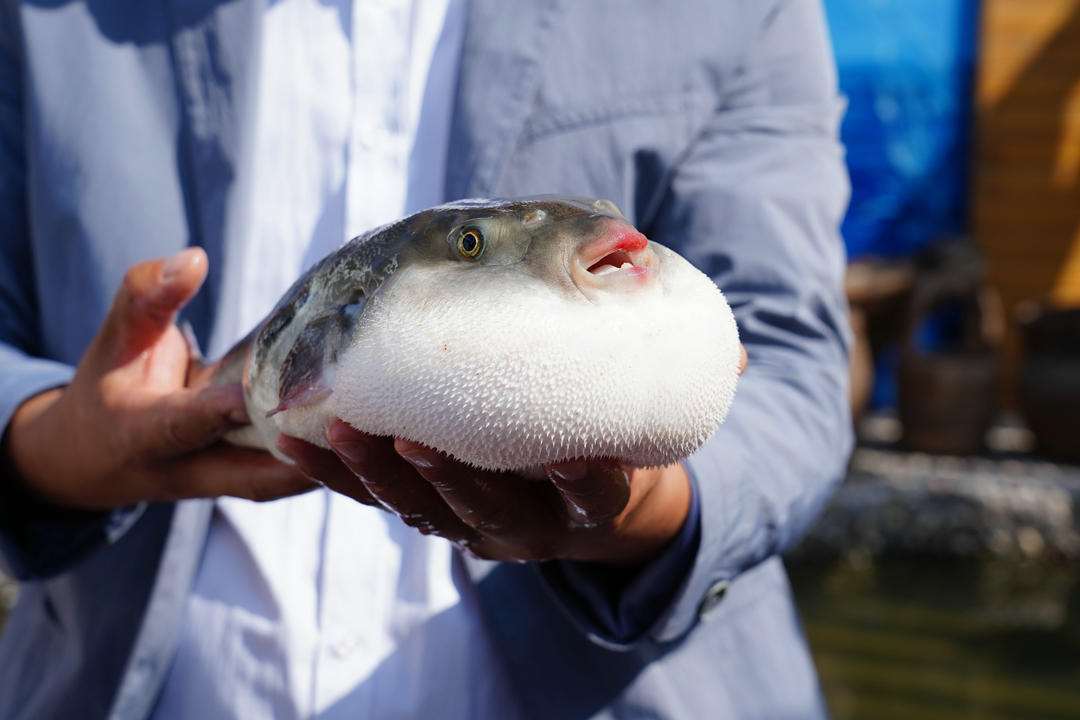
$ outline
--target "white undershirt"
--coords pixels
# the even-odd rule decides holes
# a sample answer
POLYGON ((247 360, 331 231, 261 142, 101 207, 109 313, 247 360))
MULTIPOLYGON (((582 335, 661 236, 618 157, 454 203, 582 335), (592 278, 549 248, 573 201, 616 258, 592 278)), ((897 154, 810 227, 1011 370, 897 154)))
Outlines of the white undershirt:
MULTIPOLYGON (((217 501, 205 554, 187 605, 178 652, 154 714, 156 718, 508 718, 517 716, 505 675, 481 624, 475 593, 443 540, 418 534, 390 515, 325 490, 262 505, 230 498, 217 501)), ((217 355, 259 321, 302 270, 359 232, 443 200, 447 142, 464 27, 462 0, 278 0, 264 12, 252 167, 244 169, 254 186, 243 241, 226 248, 220 312, 210 350, 217 355)))

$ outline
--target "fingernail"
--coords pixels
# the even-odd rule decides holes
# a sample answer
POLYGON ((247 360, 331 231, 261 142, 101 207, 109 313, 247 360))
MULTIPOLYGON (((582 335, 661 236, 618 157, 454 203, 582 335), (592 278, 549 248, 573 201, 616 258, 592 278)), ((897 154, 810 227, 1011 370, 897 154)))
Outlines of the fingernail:
POLYGON ((250 419, 247 412, 246 407, 235 407, 229 411, 228 416, 230 422, 239 425, 245 425, 250 424, 250 419))
POLYGON ((295 457, 289 456, 289 458, 293 461, 294 466, 298 473, 314 487, 325 487, 325 484, 320 480, 306 468, 295 457))
POLYGON ((293 464, 299 468, 299 465, 290 449, 291 437, 282 433, 280 433, 276 436, 275 443, 276 448, 293 461, 293 464))
POLYGON ((589 512, 583 507, 570 495, 563 495, 564 504, 569 513, 569 519, 572 525, 576 527, 585 528, 597 527, 597 523, 592 519, 589 512))
POLYGON ((416 468, 425 470, 434 468, 437 462, 434 456, 431 454, 419 449, 411 449, 403 451, 399 451, 400 456, 416 468))
POLYGON ((167 283, 177 276, 190 266, 193 262, 197 252, 194 248, 187 248, 169 258, 163 263, 161 271, 161 282, 167 283))
POLYGON ((621 464, 610 464, 612 465, 601 466, 594 469, 594 476, 599 484, 609 485, 613 487, 620 486, 628 488, 630 483, 630 476, 627 470, 621 464))
POLYGON ((332 444, 333 449, 340 455, 344 456, 346 460, 355 465, 359 465, 363 463, 367 456, 367 449, 363 442, 351 440, 346 441, 342 441, 332 444))
POLYGON ((585 478, 588 470, 587 464, 583 461, 571 461, 549 467, 548 471, 554 481, 559 482, 576 482, 585 478))
POLYGON ((368 456, 369 451, 365 440, 368 436, 358 432, 342 421, 336 420, 329 425, 325 432, 325 436, 331 448, 333 449, 347 461, 355 464, 362 463, 368 456))

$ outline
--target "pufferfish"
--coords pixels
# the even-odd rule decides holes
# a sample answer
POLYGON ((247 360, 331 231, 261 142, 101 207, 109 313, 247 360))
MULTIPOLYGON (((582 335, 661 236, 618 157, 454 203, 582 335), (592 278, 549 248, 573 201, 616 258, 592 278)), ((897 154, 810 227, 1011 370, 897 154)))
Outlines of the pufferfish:
POLYGON ((519 199, 459 201, 428 209, 356 237, 306 271, 251 333, 209 370, 210 382, 242 382, 251 425, 231 433, 229 441, 279 454, 275 441, 282 432, 326 448, 325 430, 335 417, 366 433, 403 438, 430 446, 472 466, 492 470, 522 470, 576 458, 611 458, 639 467, 664 465, 684 458, 704 443, 722 424, 735 396, 740 356, 739 336, 734 316, 718 286, 677 253, 644 237, 609 200, 545 196, 519 199))

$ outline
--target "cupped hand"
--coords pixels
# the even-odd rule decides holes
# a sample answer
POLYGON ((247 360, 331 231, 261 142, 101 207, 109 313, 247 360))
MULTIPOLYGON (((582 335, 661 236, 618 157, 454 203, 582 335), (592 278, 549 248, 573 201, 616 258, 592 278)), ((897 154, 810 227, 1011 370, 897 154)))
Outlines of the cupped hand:
POLYGON ((225 433, 248 422, 240 385, 222 385, 193 389, 185 387, 192 352, 175 324, 176 312, 197 293, 207 274, 207 257, 201 249, 191 248, 167 260, 144 261, 129 270, 103 325, 79 363, 70 385, 41 393, 22 404, 13 416, 4 440, 4 452, 17 477, 2 480, 21 482, 33 493, 60 505, 88 509, 106 509, 144 501, 227 495, 266 500, 302 492, 316 486, 295 469, 278 461, 268 453, 225 445, 218 441, 225 433))
POLYGON ((539 478, 476 469, 420 444, 360 433, 339 420, 326 433, 334 453, 288 436, 281 436, 278 447, 293 458, 304 472, 335 490, 363 503, 386 508, 423 533, 440 535, 487 559, 524 561, 562 558, 628 564, 646 561, 679 531, 689 508, 690 487, 682 466, 646 470, 630 468, 608 459, 547 466, 539 478))
MULTIPOLYGON (((338 419, 328 428, 326 437, 332 452, 289 436, 280 436, 278 446, 305 474, 360 502, 389 510, 423 533, 440 535, 487 559, 520 561, 570 559, 629 565, 642 564, 658 554, 681 529, 690 507, 691 487, 682 464, 650 469, 633 468, 606 458, 549 465, 534 476, 480 470, 453 460, 444 454, 414 442, 363 434, 338 419)), ((744 349, 739 372, 747 365, 744 349)))

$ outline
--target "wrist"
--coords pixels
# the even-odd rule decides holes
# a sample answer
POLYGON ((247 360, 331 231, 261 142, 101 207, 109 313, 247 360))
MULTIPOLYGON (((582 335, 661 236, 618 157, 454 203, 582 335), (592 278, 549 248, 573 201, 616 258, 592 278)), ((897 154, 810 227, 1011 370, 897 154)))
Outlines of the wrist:
POLYGON ((635 470, 634 484, 641 489, 642 497, 635 502, 633 497, 629 509, 622 518, 617 519, 614 531, 599 553, 591 559, 598 562, 625 568, 645 565, 657 557, 679 533, 687 519, 691 505, 692 490, 688 474, 681 463, 661 468, 635 470))
POLYGON ((46 447, 46 438, 57 437, 52 429, 56 424, 56 417, 60 410, 60 403, 64 393, 62 388, 55 388, 34 395, 20 404, 11 418, 0 449, 3 453, 6 466, 11 470, 12 477, 6 478, 6 482, 17 482, 26 490, 37 496, 52 498, 61 494, 54 485, 63 478, 61 473, 55 472, 48 459, 58 456, 56 449, 46 447))

